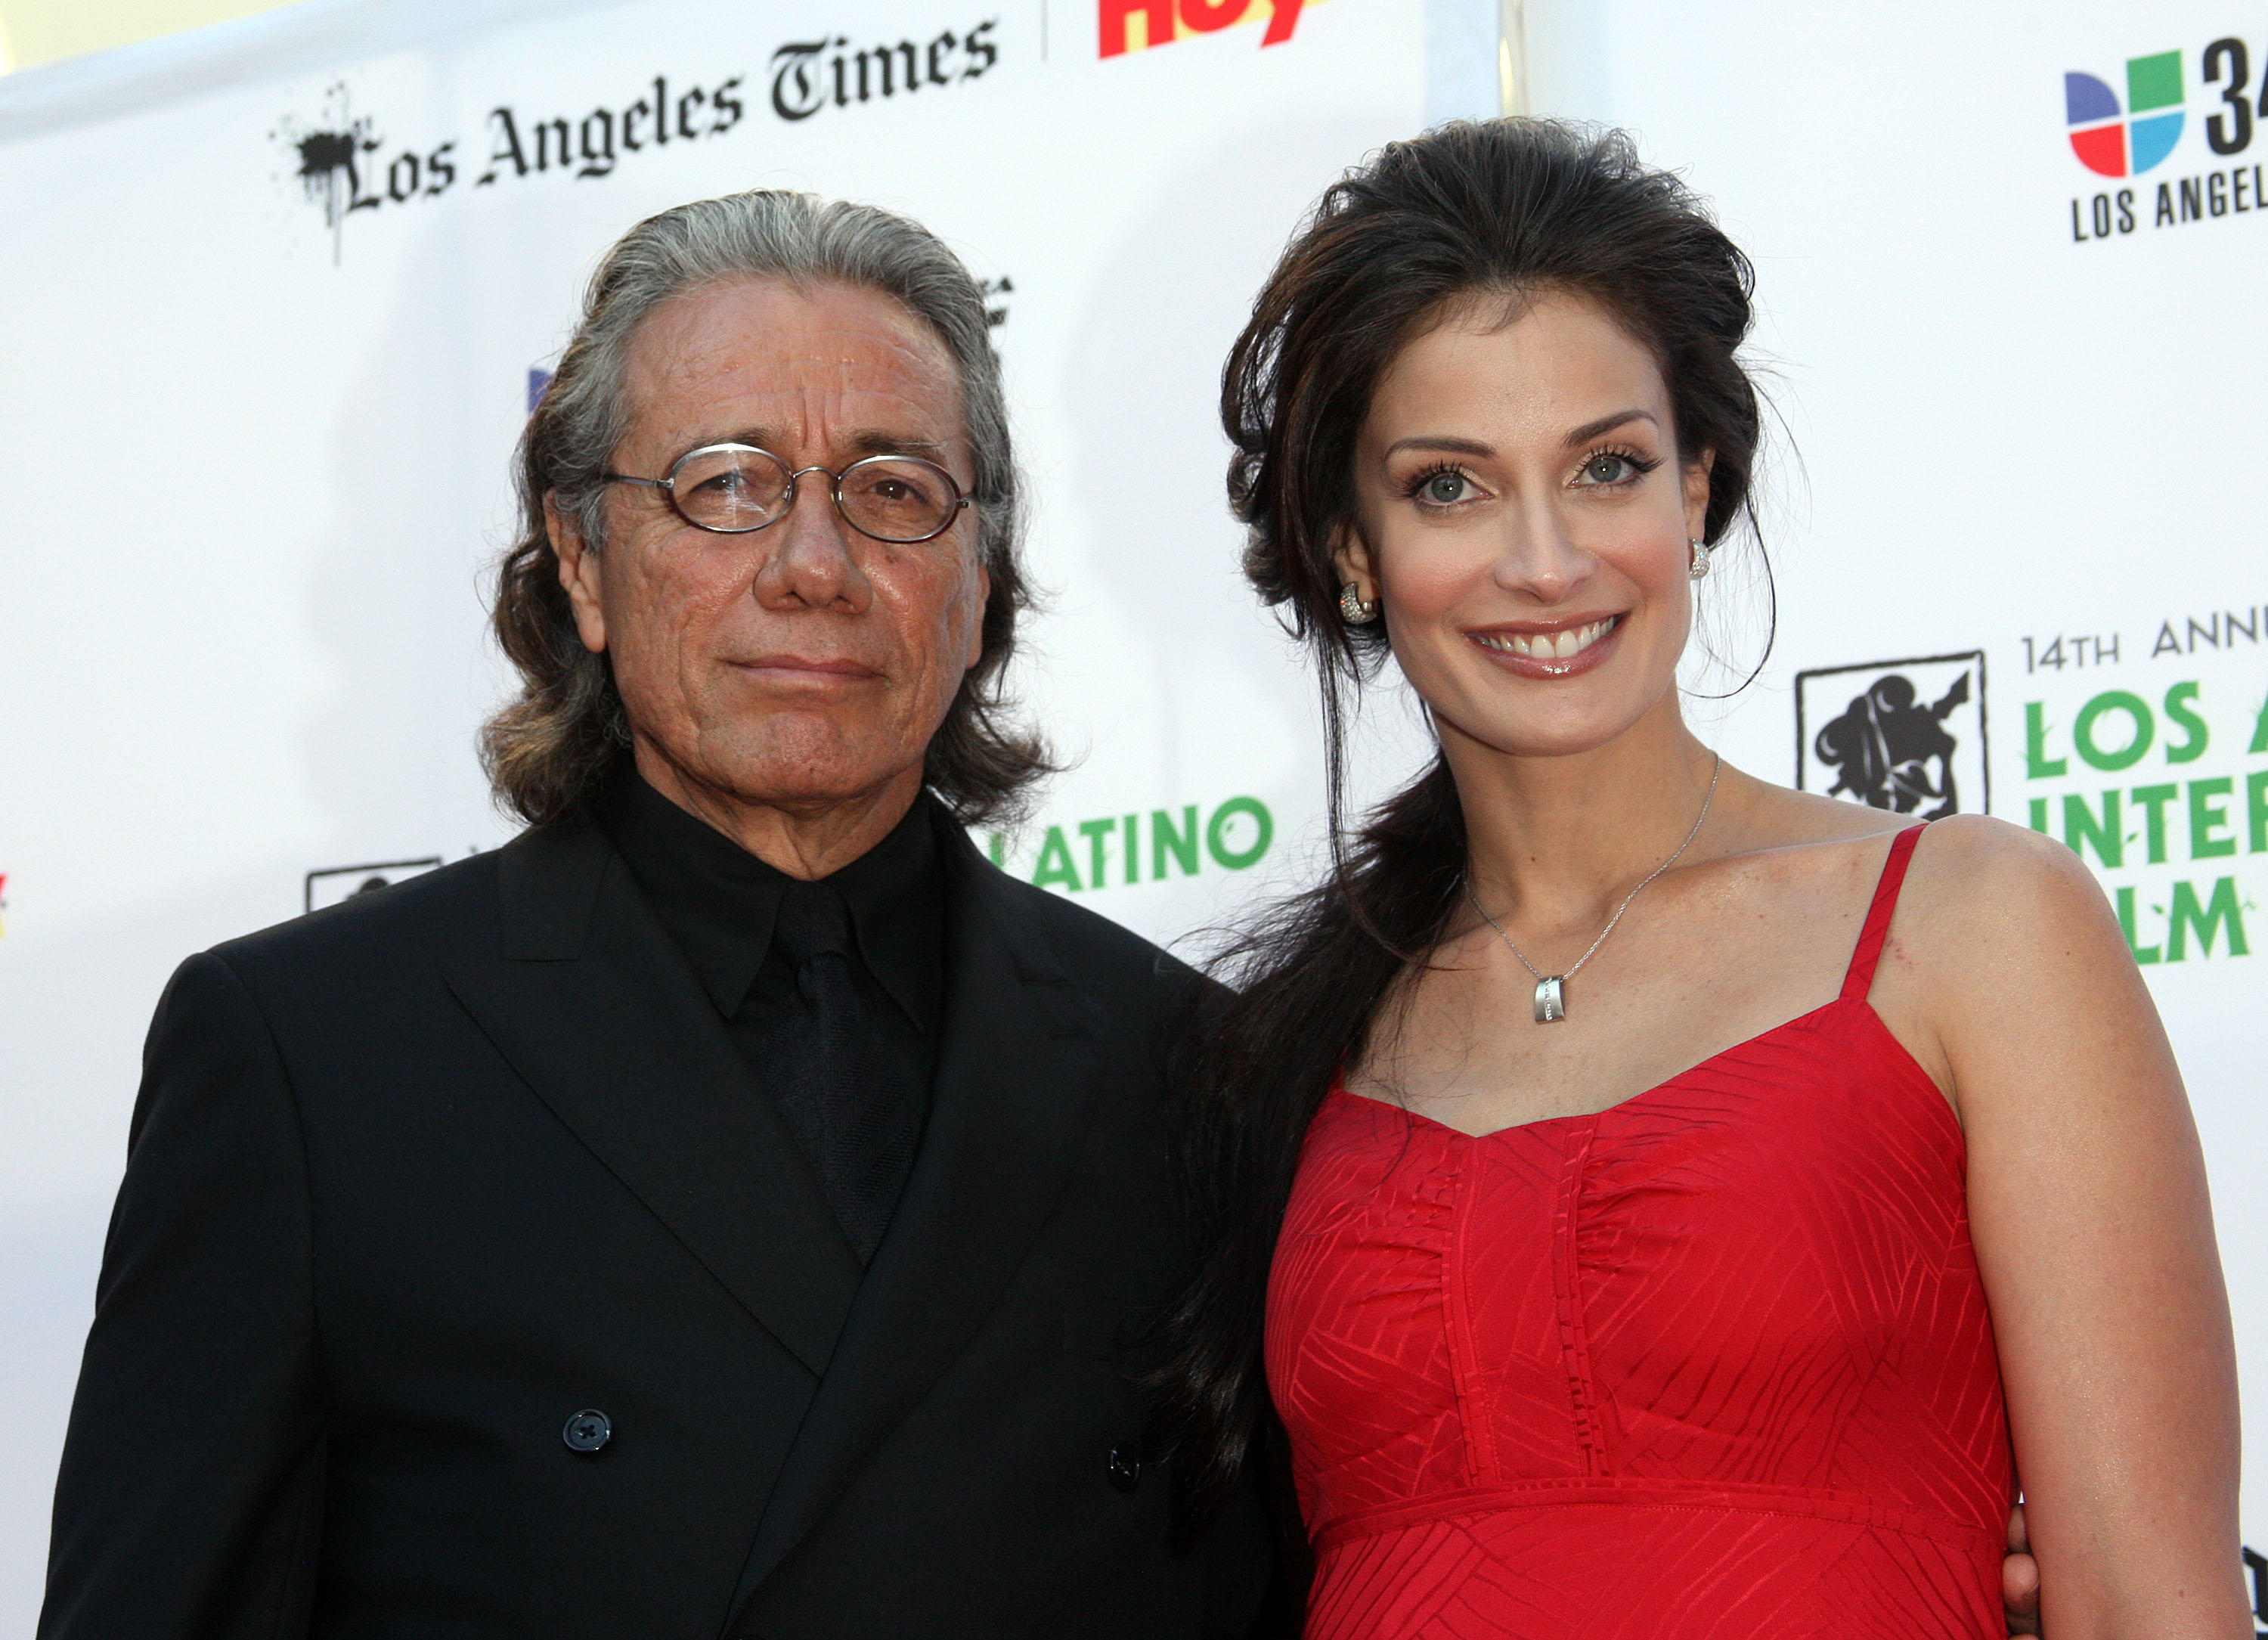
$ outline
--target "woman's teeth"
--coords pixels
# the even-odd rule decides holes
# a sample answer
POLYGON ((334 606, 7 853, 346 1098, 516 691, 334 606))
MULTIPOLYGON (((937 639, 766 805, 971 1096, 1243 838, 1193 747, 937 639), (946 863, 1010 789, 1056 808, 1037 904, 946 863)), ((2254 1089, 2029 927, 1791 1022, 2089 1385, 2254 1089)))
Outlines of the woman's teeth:
POLYGON ((1566 629, 1555 633, 1475 635, 1483 646, 1536 660, 1565 660, 1578 654, 1611 630, 1618 617, 1609 617, 1580 627, 1566 629))

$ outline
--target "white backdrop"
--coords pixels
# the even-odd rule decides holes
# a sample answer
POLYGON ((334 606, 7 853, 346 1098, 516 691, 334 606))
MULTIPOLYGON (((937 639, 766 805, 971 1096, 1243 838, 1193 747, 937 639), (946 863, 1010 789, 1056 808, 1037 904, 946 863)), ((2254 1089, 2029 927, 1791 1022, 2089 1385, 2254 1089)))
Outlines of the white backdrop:
MULTIPOLYGON (((1025 691, 1079 764, 1004 858, 1150 935, 1171 938, 1297 875, 1314 839, 1321 778, 1305 679, 1237 583, 1213 411, 1219 363, 1271 256, 1315 192, 1373 145, 1495 100, 1493 0, 1249 0, 1235 25, 1103 57, 1116 12, 1139 46, 1150 8, 1111 0, 401 4, 315 0, 272 18, 0 82, 0 311, 10 331, 0 402, 0 1374, 14 1437, 0 1452, 0 1625, 29 1629, 54 1465, 150 1006, 181 955, 386 876, 501 842, 469 746, 504 681, 482 630, 483 574, 508 526, 505 456, 593 255, 637 217, 678 200, 762 182, 805 186, 907 209, 943 233, 990 282, 1035 496, 1031 554, 1053 607, 1035 626, 1025 691)), ((2184 1, 1901 8, 1894 19, 1770 0, 1701 10, 1669 0, 1528 0, 1534 107, 1622 123, 1712 198, 1759 264, 1763 356, 1786 424, 1765 499, 1781 600, 1778 651, 1757 685, 1696 719, 1736 763, 1775 778, 1958 802, 2078 838, 2124 907, 2199 1106, 2249 1378, 2268 1360, 2268 1218, 2252 1194, 2268 809, 2262 514, 2261 137, 2237 152, 2225 39, 2245 41, 2251 109, 2268 67, 2268 7, 2184 1), (2183 128, 2166 159, 2131 178, 2091 172, 2067 138, 2066 73, 2160 118, 2169 51, 2183 128)), ((1761 642, 1760 592, 1733 566, 1708 587, 1713 635, 1742 660, 1761 642)))

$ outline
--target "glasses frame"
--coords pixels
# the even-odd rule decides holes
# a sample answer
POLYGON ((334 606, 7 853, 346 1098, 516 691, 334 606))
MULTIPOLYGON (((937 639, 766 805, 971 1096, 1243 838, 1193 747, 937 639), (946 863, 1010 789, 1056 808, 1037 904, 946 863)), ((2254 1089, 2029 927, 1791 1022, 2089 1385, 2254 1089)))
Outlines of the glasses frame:
POLYGON ((807 474, 821 473, 829 477, 828 493, 836 514, 856 533, 889 545, 917 544, 939 538, 952 528, 961 511, 973 504, 949 471, 936 463, 916 456, 880 454, 854 462, 839 471, 817 464, 792 469, 784 459, 764 448, 732 440, 698 447, 685 453, 674 462, 666 476, 656 479, 605 471, 601 476, 605 482, 630 484, 660 491, 677 516, 688 526, 710 533, 736 535, 757 533, 786 519, 800 495, 799 479, 807 474), (680 503, 674 486, 684 466, 697 457, 727 451, 761 455, 776 462, 785 473, 786 503, 777 515, 739 529, 704 524, 689 516, 680 503), (909 463, 927 468, 943 480, 954 499, 943 522, 929 533, 911 538, 880 536, 856 522, 843 504, 843 484, 849 476, 862 467, 883 462, 909 463))

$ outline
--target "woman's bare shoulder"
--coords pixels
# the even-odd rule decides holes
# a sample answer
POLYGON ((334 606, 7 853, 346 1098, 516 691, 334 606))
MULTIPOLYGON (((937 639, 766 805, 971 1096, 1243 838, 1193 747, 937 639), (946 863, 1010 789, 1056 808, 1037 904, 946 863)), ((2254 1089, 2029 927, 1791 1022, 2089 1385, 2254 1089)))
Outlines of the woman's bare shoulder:
POLYGON ((1798 791, 1737 769, 1727 764, 1719 803, 1742 850, 1764 850, 1855 840, 1890 833, 1916 823, 1912 817, 1815 793, 1798 791))
POLYGON ((1914 824, 1914 818, 1820 794, 1799 792, 1743 774, 1732 789, 1717 861, 1743 878, 1790 884, 1816 882, 1819 890, 1831 894, 1844 877, 1867 873, 1881 862, 1881 839, 1914 824))
POLYGON ((2099 884, 2073 852, 2046 836, 1985 815, 1955 815, 1932 824, 1917 848, 1908 883, 1917 907, 1940 913, 1971 937, 2021 927, 2035 935, 2075 918, 2095 927, 2109 912, 2099 884))
MULTIPOLYGON (((1918 841, 1900 890, 1886 966, 1915 978, 1955 971, 1973 977, 1982 965, 2012 971, 2043 964, 2051 969, 2080 957, 2100 962, 2125 958, 2124 941, 2100 886, 2074 853, 2048 837, 1987 816, 1963 813, 1932 822, 1918 841)), ((1763 787, 1750 809, 1747 857, 1760 867, 1769 861, 1826 898, 1867 897, 1882 866, 1889 837, 1915 826, 1918 818, 1778 787, 1763 787)))
POLYGON ((2146 1010, 2149 1005, 2123 933, 2102 889, 2075 853, 2048 837, 1984 816, 1957 816, 1933 824, 1918 844, 1892 930, 1889 981, 1906 980, 1908 1003, 1925 1011, 1949 1045, 1982 1030, 2006 1040, 2011 1031, 2066 1031, 2082 1015, 2146 1010))
MULTIPOLYGON (((2045 836, 1986 816, 1962 813, 1930 823, 1910 870, 1908 883, 1926 895, 1944 894, 1964 900, 1981 891, 1995 899, 2044 894, 2051 898, 2075 892, 2099 899, 2092 877, 2070 851, 2045 836)), ((1878 861, 1882 840, 1920 824, 1921 817, 1790 789, 1744 776, 1742 847, 1758 854, 1778 850, 1808 850, 1878 861)))

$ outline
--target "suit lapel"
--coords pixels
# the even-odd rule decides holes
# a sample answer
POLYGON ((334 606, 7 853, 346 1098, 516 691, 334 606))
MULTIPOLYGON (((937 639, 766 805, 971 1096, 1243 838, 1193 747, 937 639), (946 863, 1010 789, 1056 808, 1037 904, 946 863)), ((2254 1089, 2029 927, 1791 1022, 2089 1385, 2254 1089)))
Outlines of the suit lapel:
POLYGON ((861 1280, 857 1260, 772 1104, 755 1090, 711 1004, 596 825, 573 824, 532 832, 504 851, 498 863, 503 924, 499 961, 452 964, 446 981, 495 1046, 551 1111, 644 1203, 733 1296, 816 1375, 826 1373, 861 1280))
POLYGON ((1007 881, 983 861, 958 825, 939 825, 947 878, 946 1007, 928 1127, 903 1198, 854 1303, 832 1362, 776 1484, 733 1605, 734 1614, 821 1518, 870 1456, 967 1345, 1024 1259, 1074 1168, 1089 1121, 1099 1000, 1067 976, 1019 920, 1003 890, 1007 881))

